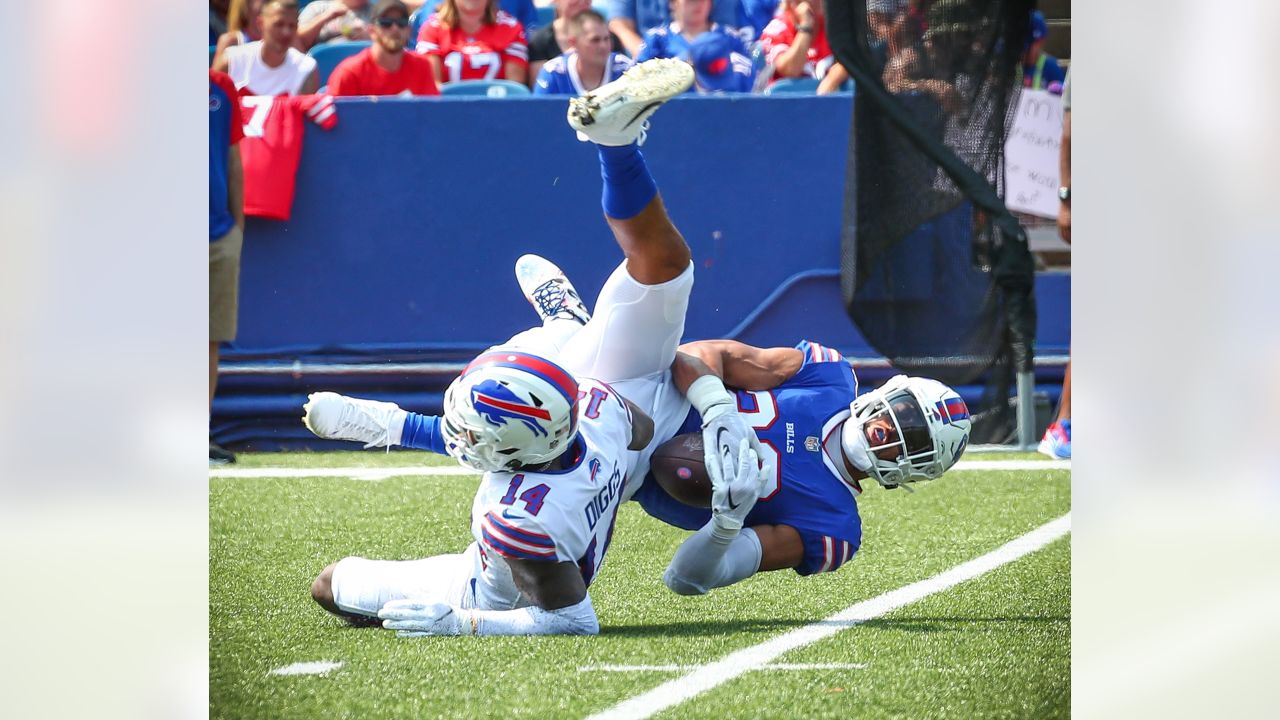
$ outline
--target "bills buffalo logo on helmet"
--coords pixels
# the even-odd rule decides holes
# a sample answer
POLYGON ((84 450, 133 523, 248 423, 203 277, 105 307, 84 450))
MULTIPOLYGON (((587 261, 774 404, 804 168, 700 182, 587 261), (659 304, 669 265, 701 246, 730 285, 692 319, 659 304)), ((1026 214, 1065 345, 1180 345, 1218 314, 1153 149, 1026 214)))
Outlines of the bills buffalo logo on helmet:
POLYGON ((485 380, 472 387, 471 397, 473 408, 489 423, 496 426, 505 425, 509 419, 524 423, 535 435, 547 436, 547 430, 540 421, 549 422, 552 414, 546 409, 528 404, 507 387, 496 380, 485 380))

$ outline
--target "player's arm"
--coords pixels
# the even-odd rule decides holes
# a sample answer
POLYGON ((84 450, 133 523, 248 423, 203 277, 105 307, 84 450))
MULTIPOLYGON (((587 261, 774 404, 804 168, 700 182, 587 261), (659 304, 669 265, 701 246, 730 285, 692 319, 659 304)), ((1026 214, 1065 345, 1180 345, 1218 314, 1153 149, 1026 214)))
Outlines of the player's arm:
POLYGON ((385 628, 396 630, 399 637, 417 637, 431 635, 491 635, 514 636, 545 635, 594 635, 599 633, 599 625, 579 568, 572 562, 547 563, 538 561, 508 559, 516 587, 535 605, 514 610, 500 611, 456 608, 442 603, 427 603, 411 600, 397 600, 386 604, 379 613, 385 628))
POLYGON ((575 562, 562 560, 562 551, 535 517, 498 505, 484 516, 481 542, 487 554, 504 559, 510 570, 514 585, 531 606, 505 611, 469 609, 408 599, 388 603, 378 612, 385 628, 398 631, 400 637, 415 637, 425 635, 510 635, 598 634, 599 627, 580 568, 575 562))
POLYGON ((729 340, 707 340, 684 344, 680 347, 672 367, 674 379, 678 389, 687 394, 689 387, 700 377, 711 374, 722 379, 725 385, 745 390, 767 390, 777 387, 795 375, 803 365, 805 355, 799 349, 786 347, 760 348, 729 340))
POLYGON ((636 405, 629 400, 619 396, 628 409, 632 421, 631 430, 631 440, 627 447, 628 450, 640 450, 648 446, 654 436, 654 421, 636 405))

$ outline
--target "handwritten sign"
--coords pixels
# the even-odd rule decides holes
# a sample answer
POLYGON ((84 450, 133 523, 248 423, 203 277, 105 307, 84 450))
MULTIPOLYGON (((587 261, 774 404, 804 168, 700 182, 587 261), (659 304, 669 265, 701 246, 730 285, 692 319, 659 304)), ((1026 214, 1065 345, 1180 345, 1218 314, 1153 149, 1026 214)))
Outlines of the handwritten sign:
POLYGON ((1005 200, 1009 209, 1048 218, 1056 218, 1058 210, 1059 154, 1062 132, 1062 97, 1042 90, 1025 90, 1021 93, 1015 118, 1005 144, 1005 200))

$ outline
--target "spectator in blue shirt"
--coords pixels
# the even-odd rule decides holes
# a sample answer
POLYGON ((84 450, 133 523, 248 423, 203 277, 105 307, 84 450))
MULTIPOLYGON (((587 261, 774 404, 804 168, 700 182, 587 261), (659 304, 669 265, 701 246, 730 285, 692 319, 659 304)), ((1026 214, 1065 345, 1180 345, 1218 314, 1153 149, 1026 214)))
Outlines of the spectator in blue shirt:
MULTIPOLYGON (((609 0, 609 28, 622 42, 627 51, 632 57, 636 57, 644 40, 643 35, 650 30, 666 25, 672 20, 670 11, 669 0, 609 0)), ((713 0, 710 16, 713 21, 727 28, 733 28, 739 21, 741 0, 713 0)))
POLYGON ((1048 34, 1047 24, 1043 15, 1038 9, 1031 12, 1031 40, 1023 57, 1024 79, 1024 87, 1037 90, 1046 90, 1053 94, 1062 94, 1065 75, 1056 58, 1044 52, 1043 48, 1048 34))
POLYGON ((738 19, 734 22, 738 27, 738 35, 747 43, 751 43, 758 39, 777 11, 779 0, 739 0, 739 8, 738 19))
MULTIPOLYGON (((726 29, 711 20, 712 0, 673 0, 671 6, 673 17, 671 22, 646 32, 643 43, 635 57, 637 62, 658 58, 677 58, 686 54, 692 42, 701 35, 711 32, 725 34, 726 29)), ((733 51, 748 56, 749 52, 741 39, 733 34, 731 41, 733 51)))
POLYGON ((695 89, 699 94, 748 93, 752 91, 754 80, 753 66, 750 58, 736 49, 741 41, 719 32, 707 32, 696 38, 681 56, 695 68, 695 89))
POLYGON ((603 16, 593 10, 586 10, 572 17, 568 23, 574 48, 550 60, 542 66, 533 89, 534 95, 580 95, 619 78, 633 63, 623 54, 612 51, 612 39, 603 16))

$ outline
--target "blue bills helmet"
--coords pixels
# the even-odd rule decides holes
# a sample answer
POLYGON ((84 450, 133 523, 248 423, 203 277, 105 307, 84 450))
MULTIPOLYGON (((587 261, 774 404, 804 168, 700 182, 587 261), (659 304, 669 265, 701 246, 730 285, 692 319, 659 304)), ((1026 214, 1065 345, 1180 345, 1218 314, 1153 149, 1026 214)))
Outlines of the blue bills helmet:
POLYGON ((577 382, 567 371, 547 359, 523 352, 497 350, 484 353, 470 363, 448 388, 445 395, 442 430, 446 451, 463 465, 481 471, 502 471, 547 463, 565 452, 577 435, 577 382))

